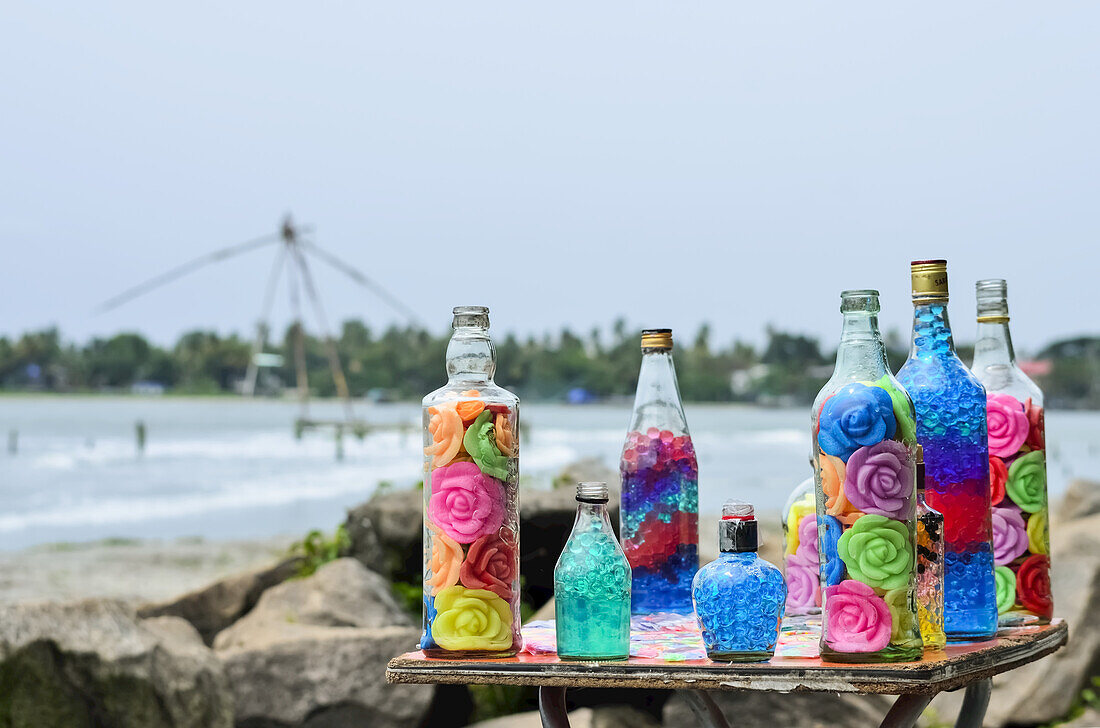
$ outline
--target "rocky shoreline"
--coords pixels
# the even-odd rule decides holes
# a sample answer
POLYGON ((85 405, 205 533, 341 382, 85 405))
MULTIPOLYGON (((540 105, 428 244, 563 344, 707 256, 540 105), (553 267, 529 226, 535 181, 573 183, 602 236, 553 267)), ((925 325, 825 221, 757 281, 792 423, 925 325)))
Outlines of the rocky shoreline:
MULTIPOLYGON (((496 727, 538 725, 531 690, 389 685, 383 679, 389 658, 413 648, 419 638, 419 621, 401 595, 417 589, 421 571, 420 491, 384 491, 349 511, 345 525, 351 542, 346 554, 301 578, 299 561, 287 557, 286 542, 114 542, 39 548, 0 557, 0 726, 203 726, 248 728, 460 726, 485 715, 515 713, 483 724, 496 727)), ((1054 512, 1052 543, 1056 613, 1071 623, 1070 644, 1056 655, 997 678, 986 726, 1042 725, 1067 715, 1081 689, 1100 668, 1100 484, 1076 480, 1054 512)), ((722 709, 740 725, 851 726, 877 723, 890 704, 880 697, 724 693, 717 696, 722 709)), ((551 596, 552 569, 576 512, 570 488, 549 491, 526 491, 522 499, 522 566, 528 611, 542 607, 551 596)), ((577 691, 574 726, 683 725, 689 720, 685 703, 665 691, 577 691)), ((616 473, 591 460, 571 466, 558 480, 604 479, 617 486, 616 473)), ((778 563, 781 545, 776 517, 764 536, 764 556, 778 563)), ((700 522, 704 560, 714 557, 714 517, 700 522)), ((938 697, 932 707, 938 716, 954 716, 961 694, 938 697)))

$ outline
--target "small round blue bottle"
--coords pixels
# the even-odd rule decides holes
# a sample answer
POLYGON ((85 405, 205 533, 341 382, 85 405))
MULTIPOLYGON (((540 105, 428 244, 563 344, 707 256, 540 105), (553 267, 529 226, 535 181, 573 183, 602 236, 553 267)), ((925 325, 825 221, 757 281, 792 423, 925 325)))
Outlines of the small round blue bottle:
POLYGON ((708 655, 713 661, 732 662, 748 662, 767 661, 774 653, 784 612, 787 590, 781 570, 757 556, 758 540, 758 526, 751 504, 731 499, 724 504, 719 529, 720 557, 703 567, 695 576, 692 591, 696 614, 708 655))

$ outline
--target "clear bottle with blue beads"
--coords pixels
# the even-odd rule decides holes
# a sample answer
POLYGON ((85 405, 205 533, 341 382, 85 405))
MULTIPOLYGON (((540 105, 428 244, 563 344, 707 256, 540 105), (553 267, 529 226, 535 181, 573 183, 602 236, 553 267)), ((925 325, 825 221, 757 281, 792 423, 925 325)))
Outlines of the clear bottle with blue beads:
POLYGON ((557 648, 558 656, 564 660, 611 660, 626 659, 629 655, 631 600, 631 574, 628 561, 613 532, 606 507, 609 498, 606 482, 586 482, 578 484, 576 497, 578 509, 573 529, 555 567, 554 584, 557 648))
POLYGON ((724 504, 719 529, 720 557, 701 568, 694 578, 692 591, 695 610, 708 656, 714 661, 731 662, 750 662, 767 661, 774 653, 784 612, 787 591, 782 572, 777 567, 758 556, 758 526, 751 504, 731 499, 724 504))
POLYGON ((948 640, 980 640, 994 637, 998 621, 992 540, 990 478, 987 433, 986 393, 981 383, 965 366, 956 354, 947 314, 948 292, 946 260, 914 261, 911 266, 914 318, 911 354, 897 375, 911 397, 916 411, 916 437, 923 448, 927 503, 944 515, 945 629, 948 640))

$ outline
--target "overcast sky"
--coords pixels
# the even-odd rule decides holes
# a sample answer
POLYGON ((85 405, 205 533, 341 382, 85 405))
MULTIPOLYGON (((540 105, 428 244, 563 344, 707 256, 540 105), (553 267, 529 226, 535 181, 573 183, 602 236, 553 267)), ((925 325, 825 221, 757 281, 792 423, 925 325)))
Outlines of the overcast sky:
MULTIPOLYGON (((92 316, 94 304, 191 257, 274 230, 285 212, 315 226, 317 243, 365 270, 441 331, 455 304, 489 304, 497 331, 542 332, 565 324, 581 332, 624 316, 632 325, 673 326, 687 339, 704 319, 713 323, 716 344, 738 337, 760 342, 767 323, 834 341, 839 333, 839 290, 877 286, 883 293, 883 326, 909 332, 908 263, 911 258, 948 257, 955 329, 961 341, 973 337, 974 279, 1007 277, 1017 346, 1031 350, 1059 336, 1099 332, 1097 295, 1100 223, 1100 2, 836 3, 629 2, 479 3, 332 2, 130 3, 5 3, 0 12, 0 334, 57 324, 70 339, 134 329, 164 343, 195 327, 251 333, 274 250, 256 252, 203 271, 108 314, 92 316)), ((331 319, 357 316, 380 328, 400 317, 336 272, 317 270, 331 319)), ((286 326, 288 306, 278 304, 274 324, 286 326)))

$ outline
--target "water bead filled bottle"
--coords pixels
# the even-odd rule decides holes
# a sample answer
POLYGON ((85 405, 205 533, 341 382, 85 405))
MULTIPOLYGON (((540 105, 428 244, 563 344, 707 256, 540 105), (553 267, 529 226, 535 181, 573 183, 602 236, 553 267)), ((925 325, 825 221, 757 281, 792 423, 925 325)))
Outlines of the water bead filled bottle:
POLYGON ((694 607, 708 656, 715 661, 738 662, 766 661, 774 654, 786 599, 786 588, 783 577, 778 568, 758 556, 758 526, 751 504, 731 499, 724 504, 719 529, 719 558, 700 569, 694 578, 693 589, 694 607))
POLYGON ((786 616, 797 616, 820 613, 821 597, 819 574, 819 557, 814 480, 811 475, 794 489, 788 498, 781 514, 781 523, 785 546, 784 553, 784 575, 787 589, 786 606, 786 616))
POLYGON ((643 355, 631 423, 620 461, 621 487, 620 532, 624 550, 632 568, 632 614, 661 612, 691 613, 691 584, 698 567, 698 467, 681 402, 672 357, 672 338, 670 329, 643 330, 641 345, 643 355))
POLYGON ((820 555, 825 567, 821 571, 824 601, 820 651, 823 659, 836 662, 893 662, 919 659, 922 649, 915 602, 916 583, 915 550, 916 531, 915 456, 916 445, 912 405, 905 391, 889 373, 877 321, 879 308, 878 291, 856 290, 841 293, 841 310, 844 320, 834 373, 815 399, 812 412, 812 429, 820 555))
POLYGON ((446 354, 448 383, 423 399, 425 470, 424 497, 424 630, 420 647, 432 657, 508 656, 516 653, 520 645, 519 591, 518 452, 518 397, 494 384, 495 352, 488 331, 488 308, 475 306, 454 308, 453 333, 446 354))
POLYGON ((911 354, 897 375, 913 399, 917 416, 917 436, 924 453, 927 503, 945 516, 945 630, 948 640, 979 640, 991 638, 997 629, 997 611, 991 529, 989 463, 987 439, 985 391, 976 377, 968 371, 955 353, 947 311, 948 293, 946 260, 916 261, 911 266, 914 314, 911 354))
POLYGON ((1017 366, 1009 329, 1006 281, 999 279, 977 281, 978 334, 972 370, 985 387, 987 394, 988 436, 992 514, 992 532, 997 606, 1002 626, 1049 622, 1053 613, 1049 572, 1050 568, 1043 394, 1034 382, 1017 366))
POLYGON ((555 568, 554 576, 557 646, 558 657, 567 660, 603 660, 626 659, 629 654, 631 587, 630 567, 612 529, 607 512, 608 492, 606 482, 578 483, 576 498, 578 509, 574 526, 555 568))

